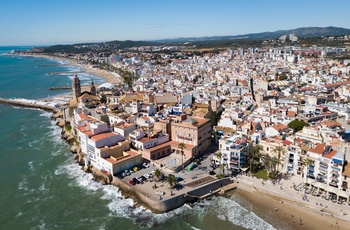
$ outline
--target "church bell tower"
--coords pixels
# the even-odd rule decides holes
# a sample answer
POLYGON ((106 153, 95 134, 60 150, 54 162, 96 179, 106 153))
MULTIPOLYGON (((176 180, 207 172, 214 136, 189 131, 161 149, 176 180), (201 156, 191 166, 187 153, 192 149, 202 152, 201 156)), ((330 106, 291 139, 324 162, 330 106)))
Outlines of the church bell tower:
POLYGON ((81 88, 80 81, 76 74, 74 74, 74 76, 72 80, 72 86, 73 96, 75 100, 78 100, 78 97, 82 96, 81 95, 81 88))

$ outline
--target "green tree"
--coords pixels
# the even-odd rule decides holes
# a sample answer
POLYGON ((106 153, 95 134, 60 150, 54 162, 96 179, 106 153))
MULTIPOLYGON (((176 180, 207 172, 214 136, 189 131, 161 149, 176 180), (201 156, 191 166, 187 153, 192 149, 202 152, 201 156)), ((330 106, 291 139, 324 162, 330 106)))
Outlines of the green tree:
POLYGON ((260 163, 260 159, 262 154, 263 148, 261 145, 255 145, 251 147, 250 147, 247 152, 247 155, 250 167, 250 172, 252 173, 257 171, 259 167, 260 163))
POLYGON ((280 81, 285 80, 289 79, 288 78, 288 77, 284 71, 280 76, 279 74, 279 79, 280 81))
POLYGON ((162 179, 163 174, 160 169, 157 168, 157 170, 156 168, 154 174, 157 179, 160 180, 161 177, 162 179))
POLYGON ((100 102, 104 104, 107 102, 107 98, 106 95, 102 95, 100 99, 100 102))
POLYGON ((184 168, 183 158, 184 156, 184 150, 186 147, 184 143, 179 143, 178 148, 181 149, 182 164, 182 172, 184 168))
POLYGON ((275 179, 277 177, 278 173, 278 160, 276 156, 271 157, 267 154, 262 157, 264 165, 268 172, 268 177, 272 179, 275 179))
POLYGON ((219 166, 222 171, 223 176, 225 176, 225 167, 227 166, 224 162, 223 164, 219 164, 221 165, 219 166))
POLYGON ((281 162, 281 156, 285 156, 286 152, 287 152, 285 148, 281 145, 279 145, 275 147, 271 150, 277 155, 277 167, 279 171, 279 166, 281 162))
POLYGON ((294 119, 296 120, 294 120, 289 123, 288 122, 288 127, 292 128, 293 130, 294 128, 294 132, 297 132, 303 129, 304 126, 308 126, 310 125, 304 122, 305 121, 294 119))
POLYGON ((177 184, 177 180, 175 176, 173 175, 169 175, 166 180, 166 181, 169 185, 171 189, 177 184))
POLYGON ((303 161, 304 168, 305 166, 307 170, 306 173, 305 177, 306 175, 306 183, 308 183, 308 180, 309 168, 313 163, 311 159, 309 158, 305 158, 303 161))

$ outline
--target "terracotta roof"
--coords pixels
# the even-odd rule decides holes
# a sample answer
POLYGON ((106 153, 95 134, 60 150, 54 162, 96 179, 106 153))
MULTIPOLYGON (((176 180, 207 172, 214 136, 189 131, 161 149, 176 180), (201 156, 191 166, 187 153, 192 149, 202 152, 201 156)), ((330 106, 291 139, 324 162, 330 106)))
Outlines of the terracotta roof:
POLYGON ((336 150, 333 150, 329 153, 324 155, 325 158, 331 159, 337 152, 336 150))
POLYGON ((91 140, 97 141, 107 138, 114 136, 118 136, 119 134, 112 132, 106 132, 108 133, 103 133, 95 135, 91 137, 91 140))
POLYGON ((318 143, 315 148, 310 149, 309 151, 314 153, 321 154, 324 152, 326 146, 323 144, 318 143))
POLYGON ((286 116, 289 117, 295 117, 296 115, 297 114, 293 111, 288 111, 286 116))
POLYGON ((287 140, 286 140, 282 141, 283 146, 284 145, 288 145, 288 146, 292 144, 293 143, 287 140))
POLYGON ((283 129, 288 129, 289 127, 283 124, 279 124, 277 125, 273 125, 272 127, 278 131, 285 130, 283 129))

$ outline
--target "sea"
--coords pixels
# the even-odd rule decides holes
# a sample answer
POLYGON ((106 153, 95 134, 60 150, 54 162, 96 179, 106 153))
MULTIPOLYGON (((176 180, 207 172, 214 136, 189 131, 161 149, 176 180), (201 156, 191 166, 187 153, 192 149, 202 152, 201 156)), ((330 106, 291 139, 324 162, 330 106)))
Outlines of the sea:
MULTIPOLYGON (((51 114, 42 110, 19 108, 0 104, 0 229, 150 229, 184 230, 189 229, 280 229, 273 220, 259 217, 253 210, 251 204, 234 193, 226 197, 219 196, 210 198, 191 205, 185 205, 175 210, 162 214, 155 214, 144 208, 135 206, 133 200, 124 198, 118 188, 110 185, 103 185, 93 180, 91 174, 84 173, 74 160, 74 155, 70 152, 70 148, 60 137, 60 130, 50 118, 51 114)), ((49 87, 69 85, 75 71, 83 84, 89 84, 92 80, 98 84, 104 82, 103 78, 83 72, 81 68, 73 66, 66 62, 44 58, 7 55, 12 50, 25 50, 33 47, 15 47, 0 47, 0 98, 21 98, 34 99, 45 98, 69 92, 70 91, 50 91, 49 87)))

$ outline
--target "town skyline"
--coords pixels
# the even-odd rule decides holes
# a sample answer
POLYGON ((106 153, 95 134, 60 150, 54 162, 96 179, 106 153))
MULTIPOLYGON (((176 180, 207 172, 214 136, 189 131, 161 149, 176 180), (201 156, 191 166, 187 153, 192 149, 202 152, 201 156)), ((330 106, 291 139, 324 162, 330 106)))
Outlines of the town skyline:
POLYGON ((350 3, 342 1, 337 1, 331 5, 325 1, 311 1, 305 2, 295 1, 291 7, 278 5, 278 1, 261 2, 257 1, 239 2, 222 1, 216 2, 206 1, 176 2, 176 4, 157 1, 145 2, 141 1, 125 2, 119 2, 105 1, 101 4, 96 4, 91 1, 76 1, 72 2, 64 1, 57 3, 44 3, 40 1, 33 1, 29 3, 21 1, 12 1, 0 3, 2 9, 9 9, 1 14, 0 18, 4 23, 0 27, 3 35, 0 39, 0 46, 25 45, 43 45, 68 44, 86 42, 99 42, 117 40, 147 40, 170 39, 182 37, 195 37, 240 35, 250 33, 270 32, 311 26, 324 27, 333 26, 337 27, 350 28, 347 18, 346 10, 350 3))

